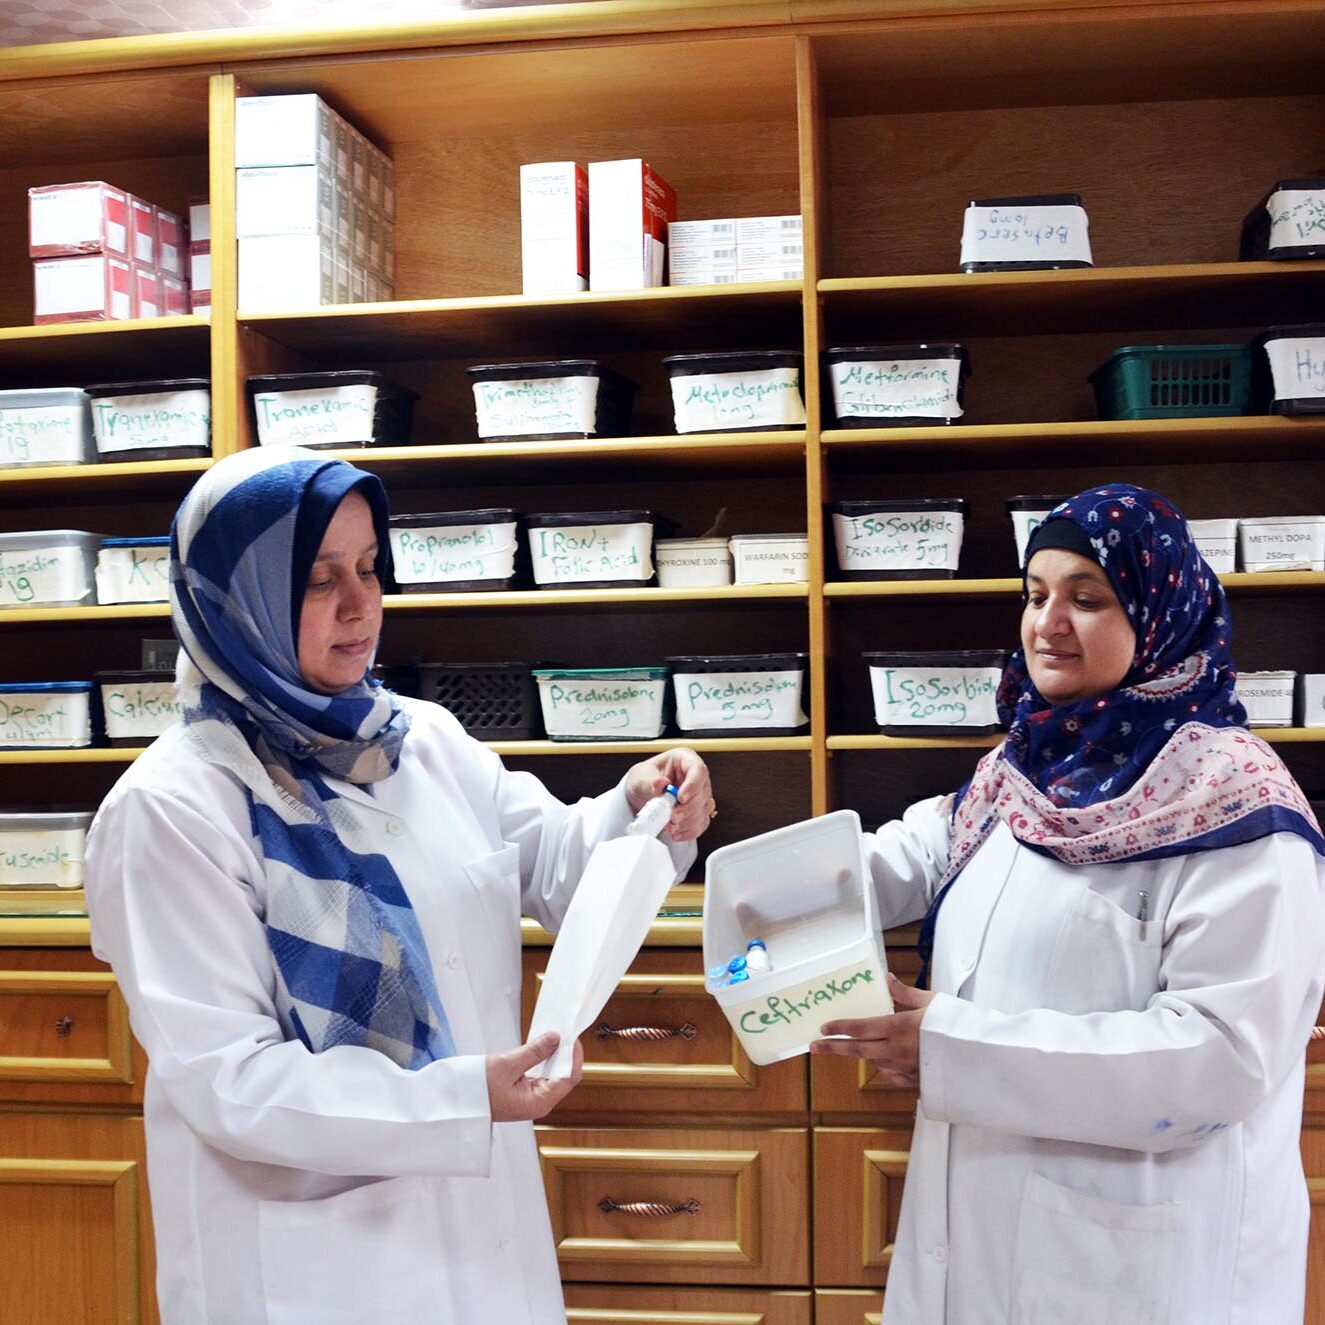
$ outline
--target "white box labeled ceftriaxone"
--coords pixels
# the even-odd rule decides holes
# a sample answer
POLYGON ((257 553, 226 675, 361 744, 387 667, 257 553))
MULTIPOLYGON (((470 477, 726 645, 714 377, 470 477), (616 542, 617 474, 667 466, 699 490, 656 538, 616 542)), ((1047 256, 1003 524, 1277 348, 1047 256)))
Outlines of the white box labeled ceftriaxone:
POLYGON ((76 321, 124 320, 133 317, 133 301, 131 267, 127 260, 100 254, 81 257, 56 258, 34 262, 34 324, 76 321))
POLYGON ((588 289, 589 255, 589 181, 584 167, 574 161, 524 164, 520 168, 522 288, 525 295, 572 293, 588 289))
POLYGON ((1238 534, 1243 570, 1251 573, 1278 571, 1325 571, 1325 516, 1284 516, 1280 517, 1246 517, 1239 520, 1238 534))
POLYGON ((842 810, 717 849, 708 858, 704 893, 703 946, 707 984, 751 1061, 762 1066, 806 1052, 826 1021, 887 1015, 894 1008, 886 984, 886 958, 858 815, 842 810), (749 972, 749 979, 732 983, 726 973, 733 957, 743 957, 753 939, 765 944, 769 970, 749 972))
POLYGON ((335 282, 335 249, 330 236, 313 234, 254 237, 238 240, 239 282, 239 308, 247 312, 298 309, 337 302, 335 282))
POLYGON ((78 888, 83 882, 84 854, 87 830, 93 816, 91 812, 15 812, 0 813, 0 888, 78 888))
POLYGON ((235 163, 237 168, 282 165, 334 164, 335 122, 341 118, 315 94, 281 95, 237 98, 235 112, 235 163))
POLYGON ((29 188, 29 254, 33 259, 99 253, 127 259, 130 255, 129 194, 99 180, 29 188))
POLYGON ((243 168, 236 172, 236 232, 239 238, 276 235, 305 235, 331 231, 335 224, 335 199, 334 176, 328 165, 243 168))
POLYGON ((0 748, 80 748, 91 745, 90 696, 92 687, 90 682, 33 682, 0 684, 0 748))
POLYGON ((676 192, 648 163, 640 159, 589 163, 588 172, 590 200, 589 275, 591 289, 643 289, 661 285, 668 224, 676 218, 676 192))
POLYGON ((1235 696, 1246 708, 1248 727, 1291 727, 1293 720, 1293 704, 1296 673, 1292 671, 1239 672, 1235 685, 1235 696))

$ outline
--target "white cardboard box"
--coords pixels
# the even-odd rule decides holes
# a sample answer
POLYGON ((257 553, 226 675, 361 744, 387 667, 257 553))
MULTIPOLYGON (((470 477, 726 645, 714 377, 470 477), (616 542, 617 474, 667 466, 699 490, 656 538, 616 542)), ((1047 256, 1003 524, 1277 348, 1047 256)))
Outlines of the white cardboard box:
POLYGON ((571 293, 588 289, 589 255, 589 187, 586 169, 574 161, 524 164, 520 168, 522 288, 525 295, 571 293))
POLYGON ((126 260, 108 255, 93 255, 42 260, 34 263, 34 324, 72 321, 124 320, 134 316, 130 265, 126 260))
POLYGON ((786 242, 802 242, 803 230, 802 216, 791 215, 737 218, 737 241, 740 248, 786 242))
POLYGON ((588 171, 590 198, 589 276, 591 289, 643 289, 662 285, 668 223, 676 218, 676 191, 642 159, 628 160, 589 163, 588 171))
POLYGON ((334 166, 335 122, 341 118, 314 93, 253 97, 241 97, 236 100, 235 127, 236 168, 282 165, 310 165, 324 162, 334 166))
POLYGON ((34 259, 102 253, 126 259, 130 254, 129 194, 100 181, 87 181, 29 188, 29 253, 34 259))
POLYGON ((239 279, 238 300, 240 309, 251 312, 313 307, 337 302, 335 250, 329 235, 308 235, 255 237, 238 240, 239 279))
POLYGON ((240 239, 273 235, 307 235, 331 230, 335 224, 335 195, 334 174, 326 164, 305 166, 247 168, 236 171, 236 233, 240 239))

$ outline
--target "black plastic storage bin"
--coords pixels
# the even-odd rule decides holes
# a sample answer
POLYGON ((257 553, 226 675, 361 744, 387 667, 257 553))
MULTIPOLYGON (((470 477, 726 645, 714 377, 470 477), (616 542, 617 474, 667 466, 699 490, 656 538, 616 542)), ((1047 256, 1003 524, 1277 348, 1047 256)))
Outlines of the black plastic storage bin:
POLYGON ((933 344, 924 343, 905 345, 834 347, 825 352, 835 425, 842 429, 899 426, 941 426, 955 424, 963 413, 965 381, 970 374, 969 355, 965 347, 954 343, 933 344), (887 393, 876 389, 873 400, 847 401, 843 387, 855 385, 862 395, 869 386, 879 388, 892 383, 870 382, 868 371, 862 367, 860 383, 839 383, 831 370, 841 364, 892 366, 891 377, 905 398, 895 401, 883 398, 887 393), (901 366, 918 361, 957 361, 955 385, 950 380, 934 383, 934 369, 921 377, 918 370, 908 370, 901 366), (919 414, 907 410, 953 408, 956 414, 919 414), (854 404, 858 412, 843 414, 843 407, 854 404))
POLYGON ((93 674, 94 700, 92 708, 94 731, 97 743, 112 747, 129 748, 147 745, 180 717, 182 708, 176 695, 174 673, 164 670, 99 671, 93 674), (108 704, 104 687, 115 687, 128 691, 124 703, 141 711, 134 713, 118 712, 108 704), (164 695, 143 696, 133 690, 145 686, 165 691, 164 695), (111 735, 112 726, 122 730, 122 734, 111 735))
POLYGON ((480 440, 489 442, 576 439, 626 436, 629 432, 634 395, 639 386, 615 370, 594 360, 562 360, 538 362, 477 365, 466 370, 475 383, 475 403, 480 440), (550 383, 590 377, 597 380, 592 424, 571 390, 554 388, 550 383), (486 432, 481 399, 484 384, 516 383, 549 384, 531 387, 520 393, 492 393, 497 397, 490 404, 496 411, 486 432), (502 394, 508 396, 504 409, 498 407, 502 394), (512 428, 513 422, 523 419, 525 427, 512 428))
MULTIPOLYGON (((1070 259, 1058 260, 1047 259, 1024 261, 962 261, 960 268, 963 272, 1052 270, 1089 268, 1093 266, 1093 261, 1070 259)), ((968 204, 968 208, 1059 206, 1082 206, 1081 195, 1074 193, 1040 194, 974 199, 968 204)))
POLYGON ((247 378, 247 387, 259 444, 281 443, 312 448, 345 448, 410 444, 413 407, 419 395, 372 370, 340 370, 299 374, 258 375, 247 378), (351 397, 328 399, 329 393, 351 388, 365 388, 351 397), (291 399, 269 402, 263 398, 276 393, 291 399))
POLYGON ((399 591, 405 593, 427 593, 509 590, 519 586, 526 557, 522 517, 511 508, 487 508, 478 510, 391 516, 390 523, 394 582, 399 591), (498 549, 485 549, 479 542, 468 548, 459 545, 453 550, 428 546, 418 547, 413 563, 405 561, 412 549, 400 546, 410 540, 407 532, 398 542, 395 532, 436 528, 480 526, 514 525, 514 546, 511 552, 510 573, 505 575, 484 574, 498 558, 505 565, 505 558, 497 556, 498 549), (457 571, 471 569, 475 573, 464 578, 412 579, 416 565, 422 574, 446 570, 450 565, 457 571), (401 580, 402 563, 410 578, 401 580), (484 552, 488 555, 488 565, 484 565, 484 552))
POLYGON ((802 428, 805 424, 803 373, 803 354, 793 351, 756 350, 668 356, 661 361, 671 380, 676 431, 680 435, 695 433, 777 431, 802 428), (768 397, 785 407, 780 410, 761 409, 765 403, 756 392, 735 387, 730 400, 713 402, 711 407, 715 416, 712 422, 703 422, 703 426, 686 427, 678 405, 680 395, 678 384, 688 377, 703 375, 744 374, 777 369, 794 369, 796 373, 796 392, 780 388, 768 397), (778 412, 782 417, 778 420, 760 419, 769 412, 778 412), (730 412, 730 420, 721 416, 730 412))
POLYGON ((528 740, 542 736, 541 716, 530 663, 514 661, 483 664, 419 664, 416 669, 420 699, 440 704, 453 714, 468 734, 482 740, 528 740))
POLYGON ((1253 364, 1256 398, 1261 412, 1293 416, 1325 413, 1325 323, 1270 327, 1260 334, 1253 343, 1253 364), (1306 352, 1292 350, 1292 367, 1284 375, 1286 379, 1276 383, 1270 347, 1273 341, 1314 340, 1322 342, 1306 352), (1294 390, 1307 393, 1298 395, 1285 394, 1294 390))
MULTIPOLYGON (((748 655, 684 655, 665 658, 664 662, 671 669, 674 704, 674 718, 678 731, 685 737, 723 737, 738 733, 773 737, 800 734, 808 729, 808 696, 805 685, 808 661, 808 654, 798 652, 748 655), (747 674, 793 671, 801 672, 801 686, 796 698, 797 708, 807 716, 805 722, 789 726, 767 727, 734 721, 727 726, 686 728, 681 726, 682 698, 680 687, 685 676, 720 673, 747 674)), ((732 696, 732 703, 758 703, 767 697, 753 694, 732 696)))
POLYGON ((1325 176, 1316 178, 1279 180, 1247 215, 1242 224, 1238 259, 1243 261, 1316 259, 1325 257, 1325 176), (1271 245, 1274 218, 1269 207, 1271 200, 1281 191, 1309 192, 1317 195, 1314 200, 1303 200, 1302 205, 1286 207, 1283 219, 1289 230, 1284 237, 1290 242, 1271 245))
POLYGON ((653 546, 659 536, 675 531, 676 523, 652 510, 633 509, 592 512, 559 512, 528 514, 525 519, 532 577, 539 589, 644 587, 656 583, 656 572, 653 562, 653 546), (605 576, 600 572, 612 568, 602 563, 612 555, 626 556, 625 548, 615 555, 594 544, 598 541, 588 531, 609 527, 648 524, 653 528, 647 551, 649 574, 615 578, 605 576), (539 579, 543 563, 558 557, 566 559, 569 573, 550 579, 539 579), (549 530, 568 530, 564 536, 548 534, 549 530), (576 529, 586 531, 578 536, 571 532, 576 529))
MULTIPOLYGON (((876 667, 922 670, 939 669, 997 669, 1001 675, 1010 654, 999 650, 924 651, 926 652, 897 651, 865 652, 863 656, 869 671, 876 667)), ((875 720, 881 732, 894 736, 929 736, 990 734, 1004 729, 997 719, 981 724, 967 724, 963 722, 927 721, 931 717, 938 719, 943 710, 953 704, 971 702, 971 697, 935 695, 917 697, 918 715, 914 723, 888 723, 881 721, 877 704, 875 708, 875 720), (922 712, 927 708, 934 708, 934 713, 922 712)), ((986 702, 990 712, 995 714, 994 704, 997 686, 995 681, 993 693, 975 697, 986 702)), ((871 694, 873 694, 873 679, 870 675, 871 694)))
POLYGON ((101 462, 145 461, 210 457, 211 453, 210 413, 210 382, 205 377, 91 385, 84 389, 91 402, 92 423, 98 458, 101 462), (177 403, 173 409, 165 403, 115 409, 109 402, 116 398, 173 397, 193 397, 177 403), (126 439, 150 437, 150 444, 115 445, 117 431, 126 439))
MULTIPOLYGON (((826 508, 832 527, 836 559, 841 578, 848 581, 882 581, 887 580, 950 579, 956 576, 962 538, 957 541, 957 558, 944 558, 953 562, 949 565, 936 564, 921 567, 895 568, 886 564, 848 569, 843 563, 843 546, 837 535, 837 525, 830 518, 835 515, 854 521, 874 514, 885 517, 900 514, 918 513, 939 518, 945 513, 960 514, 963 523, 962 536, 970 516, 970 504, 965 498, 914 498, 878 500, 848 500, 829 503, 826 508)), ((879 557, 885 563, 891 555, 900 560, 924 559, 916 546, 904 545, 890 553, 885 540, 880 542, 879 557)), ((933 531, 917 530, 915 536, 928 538, 933 531)), ((898 531, 900 536, 905 536, 906 531, 898 531)))

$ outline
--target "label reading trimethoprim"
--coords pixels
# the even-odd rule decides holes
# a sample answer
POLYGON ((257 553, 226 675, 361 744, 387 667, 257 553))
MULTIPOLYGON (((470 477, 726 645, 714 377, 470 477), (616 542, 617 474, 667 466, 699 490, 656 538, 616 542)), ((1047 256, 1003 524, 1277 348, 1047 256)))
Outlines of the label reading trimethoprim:
POLYGON ((83 882, 83 860, 86 832, 78 827, 61 829, 8 832, 0 832, 0 887, 77 887, 83 882))
POLYGON ((1267 199, 1266 208, 1271 220, 1269 243, 1269 251, 1325 243, 1325 188, 1313 189, 1279 189, 1267 199))
POLYGON ((894 667, 871 665, 870 673, 877 724, 886 727, 924 726, 955 727, 985 727, 998 725, 995 699, 1001 676, 999 668, 921 667, 894 667))
POLYGON ((1267 341, 1265 348, 1271 370, 1276 400, 1295 400, 1325 396, 1325 337, 1293 337, 1267 341))
POLYGON ((808 721, 800 703, 804 673, 797 670, 736 673, 678 673, 675 678, 677 724, 684 731, 723 729, 796 728, 808 721))
POLYGON ((851 516, 834 513, 832 518, 840 568, 844 571, 862 570, 897 571, 955 571, 958 566, 964 526, 964 516, 958 511, 918 511, 884 512, 851 516))
POLYGON ((835 411, 839 418, 960 418, 964 412, 958 398, 961 363, 955 358, 839 362, 829 365, 835 411))
POLYGON ((1092 260, 1088 230, 1088 217, 1083 207, 1072 205, 1016 205, 970 208, 966 210, 961 245, 961 263, 1044 263, 1079 262, 1089 264, 1092 260))
POLYGON ((596 432, 598 377, 582 376, 482 381, 473 384, 479 438, 524 436, 565 433, 589 437, 596 432))
POLYGON ((378 388, 371 384, 354 384, 321 389, 259 393, 254 396, 261 444, 316 445, 363 445, 373 440, 373 422, 378 388))
POLYGON ((790 428, 803 426, 806 418, 800 387, 799 369, 789 367, 753 371, 672 376, 671 383, 676 429, 679 434, 717 430, 778 427, 790 428))
POLYGON ((0 607, 18 607, 80 603, 88 597, 91 587, 87 580, 83 551, 76 546, 54 547, 0 551, 0 607))
POLYGON ((49 406, 32 408, 0 409, 0 465, 79 463, 83 458, 84 410, 79 406, 49 406))
POLYGON ((390 532, 395 576, 401 584, 480 581, 506 579, 513 575, 517 548, 516 523, 511 522, 463 525, 395 527, 390 532))

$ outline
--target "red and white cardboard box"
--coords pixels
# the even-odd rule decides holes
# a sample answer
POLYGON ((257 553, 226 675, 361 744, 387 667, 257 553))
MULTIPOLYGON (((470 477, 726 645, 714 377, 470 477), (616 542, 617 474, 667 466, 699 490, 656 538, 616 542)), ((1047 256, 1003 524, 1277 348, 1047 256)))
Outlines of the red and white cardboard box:
MULTIPOLYGON (((177 316, 188 315, 192 310, 189 284, 185 279, 165 273, 160 275, 161 316, 177 316)), ((210 304, 210 294, 208 290, 208 302, 210 304)))
POLYGON ((528 163, 520 166, 522 290, 527 295, 571 293, 588 289, 589 259, 589 182, 584 167, 575 162, 528 163))
POLYGON ((154 318, 163 315, 159 273, 155 267, 150 267, 131 262, 131 268, 133 303, 133 316, 140 318, 154 318))
POLYGON ((158 265, 163 274, 181 277, 185 276, 187 245, 183 220, 178 215, 161 208, 156 208, 158 265))
POLYGON ((29 188, 29 253, 34 259, 102 253, 124 258, 129 257, 129 194, 99 180, 29 188))
POLYGON ((130 194, 129 199, 130 238, 130 259, 143 266, 155 268, 158 264, 156 240, 156 210, 153 204, 130 194))
POLYGON ((125 320, 133 317, 133 298, 130 263, 125 259, 103 254, 40 260, 34 262, 34 324, 79 321, 125 320))
POLYGON ((589 163, 588 174, 590 197, 590 289, 646 289, 663 284, 668 223, 676 219, 677 201, 675 190, 644 160, 627 160, 589 163))
POLYGON ((189 282, 195 305, 200 301, 211 304, 211 259, 209 243, 201 243, 191 242, 189 257, 189 282))
POLYGON ((210 244, 210 210, 209 201, 206 197, 196 196, 189 199, 188 208, 188 239, 191 244, 210 244))

